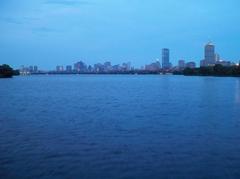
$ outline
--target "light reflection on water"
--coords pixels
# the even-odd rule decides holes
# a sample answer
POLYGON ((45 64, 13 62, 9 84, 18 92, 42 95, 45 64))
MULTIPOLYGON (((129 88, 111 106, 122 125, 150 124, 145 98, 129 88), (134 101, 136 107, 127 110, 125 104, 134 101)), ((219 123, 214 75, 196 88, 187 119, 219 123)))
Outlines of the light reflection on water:
POLYGON ((240 104, 240 79, 238 79, 240 78, 236 79, 236 83, 235 92, 236 98, 235 96, 236 102, 236 103, 240 104))

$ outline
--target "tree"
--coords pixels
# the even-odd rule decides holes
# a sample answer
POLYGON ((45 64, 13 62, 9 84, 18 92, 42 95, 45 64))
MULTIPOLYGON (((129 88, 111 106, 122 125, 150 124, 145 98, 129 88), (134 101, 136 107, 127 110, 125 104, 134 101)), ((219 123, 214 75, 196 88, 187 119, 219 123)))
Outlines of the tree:
POLYGON ((0 78, 10 78, 14 75, 14 71, 13 70, 9 65, 5 64, 1 65, 0 66, 0 78))
POLYGON ((196 70, 191 68, 185 68, 183 72, 184 75, 188 76, 197 75, 196 72, 196 70))
POLYGON ((217 64, 213 67, 214 75, 225 75, 227 72, 225 68, 220 64, 217 64))
POLYGON ((199 70, 199 75, 206 76, 212 75, 213 71, 212 67, 200 67, 199 70))

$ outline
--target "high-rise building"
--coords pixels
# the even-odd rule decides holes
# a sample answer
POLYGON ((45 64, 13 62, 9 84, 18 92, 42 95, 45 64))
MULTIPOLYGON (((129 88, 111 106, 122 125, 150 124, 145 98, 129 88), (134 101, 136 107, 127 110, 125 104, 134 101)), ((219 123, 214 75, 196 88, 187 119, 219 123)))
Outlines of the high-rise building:
POLYGON ((204 50, 204 60, 201 61, 201 66, 214 66, 216 64, 216 60, 215 47, 211 42, 210 42, 206 44, 204 50))
POLYGON ((180 69, 184 69, 185 67, 185 61, 183 60, 179 60, 178 63, 178 68, 180 69))
POLYGON ((171 68, 170 57, 170 53, 169 49, 165 48, 163 49, 162 50, 162 67, 163 69, 167 69, 171 68))
POLYGON ((66 71, 68 72, 72 72, 72 67, 73 66, 69 65, 67 66, 66 67, 66 71))
POLYGON ((205 47, 205 60, 210 64, 215 64, 216 60, 215 62, 215 47, 212 43, 208 43, 205 47))
POLYGON ((206 44, 204 48, 204 58, 202 61, 201 59, 200 66, 205 67, 210 66, 214 66, 219 59, 220 61, 220 56, 217 54, 215 54, 215 46, 210 42, 206 44))
POLYGON ((35 72, 38 72, 38 66, 35 65, 33 68, 34 73, 35 72))

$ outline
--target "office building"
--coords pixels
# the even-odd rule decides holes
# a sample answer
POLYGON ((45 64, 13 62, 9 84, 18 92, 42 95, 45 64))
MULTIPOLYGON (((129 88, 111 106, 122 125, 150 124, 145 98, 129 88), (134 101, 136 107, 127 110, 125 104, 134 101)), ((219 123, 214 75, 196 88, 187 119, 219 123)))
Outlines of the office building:
POLYGON ((216 60, 215 47, 210 41, 209 43, 205 45, 204 52, 204 58, 200 63, 201 66, 214 66, 216 64, 216 60))
POLYGON ((57 66, 56 69, 57 72, 63 72, 64 71, 64 67, 62 66, 57 66))
POLYGON ((73 66, 69 65, 67 66, 66 67, 66 71, 68 72, 72 72, 72 67, 73 66))
POLYGON ((154 62, 156 63, 152 63, 150 64, 145 66, 145 70, 147 71, 151 71, 155 72, 156 71, 160 71, 161 67, 160 62, 158 61, 154 62))
POLYGON ((208 43, 205 47, 205 60, 210 64, 215 64, 215 47, 212 43, 208 43))
POLYGON ((170 57, 170 50, 166 48, 165 48, 163 49, 162 50, 162 67, 163 69, 167 69, 171 68, 170 57))
POLYGON ((87 70, 87 66, 84 62, 80 61, 74 64, 74 70, 78 72, 86 72, 87 70))
POLYGON ((107 61, 109 62, 105 62, 104 65, 104 71, 107 72, 111 71, 112 69, 112 67, 111 62, 107 61))
POLYGON ((185 61, 183 60, 179 60, 178 63, 178 68, 180 69, 184 69, 185 67, 185 61))
POLYGON ((29 70, 28 68, 29 72, 31 72, 31 74, 34 70, 33 66, 29 66, 29 70))
POLYGON ((34 73, 35 72, 38 72, 38 66, 35 65, 33 68, 34 73))
POLYGON ((122 66, 122 70, 125 71, 130 71, 131 69, 131 63, 129 62, 125 63, 123 63, 122 66))

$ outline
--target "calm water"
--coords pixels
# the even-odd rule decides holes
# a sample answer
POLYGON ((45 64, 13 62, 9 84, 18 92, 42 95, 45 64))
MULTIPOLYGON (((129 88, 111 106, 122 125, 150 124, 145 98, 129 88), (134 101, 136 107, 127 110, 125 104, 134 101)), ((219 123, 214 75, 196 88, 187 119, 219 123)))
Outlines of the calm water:
POLYGON ((187 77, 177 76, 81 76, 46 76, 16 77, 12 79, 0 79, 0 178, 6 179, 11 178, 70 178, 123 179, 132 178, 137 179, 146 178, 240 178, 240 78, 187 77))

